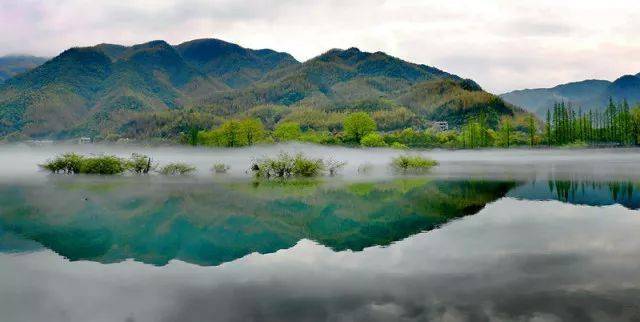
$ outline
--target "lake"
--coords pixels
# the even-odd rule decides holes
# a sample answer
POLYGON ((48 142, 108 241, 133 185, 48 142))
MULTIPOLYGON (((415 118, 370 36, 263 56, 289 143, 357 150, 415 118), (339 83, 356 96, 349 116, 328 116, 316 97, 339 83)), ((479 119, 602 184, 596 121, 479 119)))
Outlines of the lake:
POLYGON ((0 321, 467 321, 640 321, 640 149, 424 151, 415 152, 438 160, 440 165, 422 176, 397 176, 386 167, 393 157, 406 152, 383 149, 355 149, 295 144, 230 150, 169 147, 100 146, 90 145, 32 147, 21 145, 0 146, 0 321), (141 151, 158 162, 183 161, 196 165, 198 172, 191 177, 131 176, 84 176, 52 175, 39 171, 36 165, 64 151, 126 155, 141 151), (282 151, 295 152, 348 162, 339 176, 285 183, 253 181, 247 171, 252 160, 282 151), (228 174, 213 174, 209 169, 217 161, 232 166, 228 174))

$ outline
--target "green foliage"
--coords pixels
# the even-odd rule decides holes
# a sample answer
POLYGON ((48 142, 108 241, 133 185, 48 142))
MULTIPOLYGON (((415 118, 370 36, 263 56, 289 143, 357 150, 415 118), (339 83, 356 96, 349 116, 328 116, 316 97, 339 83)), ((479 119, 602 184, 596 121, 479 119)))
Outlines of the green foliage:
POLYGON ((196 168, 188 164, 184 163, 176 162, 178 163, 171 163, 164 166, 160 168, 159 173, 166 176, 181 176, 193 174, 196 170, 196 168))
POLYGON ((536 122, 533 115, 529 115, 528 117, 527 115, 527 127, 529 138, 529 144, 532 148, 535 145, 537 129, 536 124, 536 122))
POLYGON ((273 137, 279 142, 283 142, 290 141, 299 140, 302 134, 299 123, 294 122, 285 122, 278 124, 275 128, 273 132, 273 137))
POLYGON ((352 139, 355 143, 360 143, 361 139, 368 134, 376 130, 376 123, 367 113, 363 112, 359 112, 350 114, 344 119, 343 126, 345 134, 348 138, 352 139))
POLYGON ((510 148, 513 138, 514 130, 511 118, 506 117, 501 120, 500 125, 498 140, 498 145, 500 146, 510 148))
POLYGON ((382 147, 387 146, 387 145, 384 140, 384 139, 380 134, 375 132, 372 132, 367 134, 362 138, 360 142, 363 147, 382 147))
POLYGON ((216 129, 208 131, 202 131, 198 133, 198 142, 203 145, 211 146, 234 147, 240 147, 255 144, 265 139, 266 133, 262 123, 259 119, 250 118, 242 120, 228 120, 216 129))
POLYGON ((262 123, 259 119, 253 118, 248 118, 240 121, 239 127, 240 135, 240 144, 245 145, 252 145, 263 140, 265 135, 265 131, 264 127, 262 123))
POLYGON ((67 153, 57 157, 52 160, 46 162, 40 166, 40 167, 53 173, 57 173, 76 174, 80 173, 84 159, 82 156, 74 153, 67 153))
POLYGON ((321 175, 325 169, 325 166, 322 159, 311 159, 306 157, 302 154, 291 155, 286 153, 280 153, 276 158, 266 158, 258 160, 252 165, 251 170, 256 178, 273 179, 284 179, 292 177, 315 177, 321 175))
POLYGON ((121 174, 127 170, 127 161, 117 157, 113 156, 106 155, 102 156, 88 157, 83 159, 82 165, 80 169, 80 173, 89 174, 99 174, 108 175, 121 174))
POLYGON ((109 155, 102 155, 85 157, 74 153, 69 153, 57 157, 39 166, 53 173, 80 174, 100 174, 107 175, 120 174, 129 171, 136 174, 146 174, 153 169, 152 159, 147 156, 135 153, 133 153, 130 159, 124 159, 109 155))
POLYGON ((427 148, 437 146, 435 134, 431 131, 418 131, 411 128, 408 128, 401 131, 397 131, 390 133, 386 134, 384 138, 386 143, 389 144, 398 143, 410 147, 416 147, 427 148))
POLYGON ((547 111, 547 117, 545 127, 545 139, 549 145, 558 145, 563 146, 576 142, 586 142, 592 144, 613 144, 624 145, 639 144, 638 140, 640 132, 640 118, 637 117, 638 113, 638 108, 631 109, 625 100, 617 105, 610 99, 607 108, 602 112, 598 112, 590 111, 584 114, 581 109, 576 110, 570 106, 563 103, 556 103, 552 110, 547 111))
POLYGON ((243 136, 241 132, 241 125, 240 121, 234 120, 229 120, 222 124, 220 128, 218 129, 220 133, 220 145, 226 147, 235 147, 244 146, 243 136))
POLYGON ((420 173, 430 169, 438 164, 437 161, 426 158, 416 155, 402 155, 392 159, 391 166, 394 171, 401 173, 420 173))

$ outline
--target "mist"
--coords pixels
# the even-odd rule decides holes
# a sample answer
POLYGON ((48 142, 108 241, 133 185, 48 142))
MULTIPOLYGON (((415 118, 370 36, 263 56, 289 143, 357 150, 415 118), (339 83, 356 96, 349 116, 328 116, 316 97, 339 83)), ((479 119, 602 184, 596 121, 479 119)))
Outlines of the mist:
POLYGON ((250 167, 253 161, 266 157, 273 157, 283 152, 292 154, 301 153, 308 157, 347 162, 335 180, 384 180, 395 176, 390 170, 389 165, 393 158, 404 154, 419 155, 436 160, 440 163, 426 175, 438 178, 460 178, 542 180, 552 179, 611 180, 623 179, 628 180, 640 179, 640 149, 518 149, 444 150, 440 149, 403 151, 385 148, 354 148, 293 143, 286 144, 237 148, 209 148, 180 146, 160 147, 129 145, 75 145, 71 144, 61 145, 33 146, 24 144, 0 145, 0 180, 8 182, 18 180, 42 180, 50 174, 41 170, 38 165, 61 154, 73 152, 85 155, 98 154, 109 154, 128 158, 133 152, 150 156, 154 163, 161 166, 171 162, 183 162, 196 166, 196 174, 184 180, 199 180, 216 178, 222 180, 251 179, 250 167), (213 174, 211 168, 216 162, 230 165, 230 170, 224 174, 213 174))

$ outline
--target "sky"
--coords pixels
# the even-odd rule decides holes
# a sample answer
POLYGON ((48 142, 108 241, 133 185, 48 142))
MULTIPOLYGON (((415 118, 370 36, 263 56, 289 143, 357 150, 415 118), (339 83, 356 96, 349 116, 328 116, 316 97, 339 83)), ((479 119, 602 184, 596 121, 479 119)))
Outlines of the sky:
POLYGON ((0 0, 0 54, 28 54, 53 56, 70 47, 110 43, 130 45, 158 39, 174 44, 197 38, 218 38, 250 48, 268 48, 288 52, 302 62, 330 49, 356 47, 366 51, 382 51, 412 62, 430 65, 466 78, 472 78, 487 90, 496 93, 525 88, 549 87, 562 83, 592 78, 613 80, 624 74, 640 73, 640 6, 636 0, 579 1, 443 0, 252 0, 131 0, 125 1, 103 0, 0 0))

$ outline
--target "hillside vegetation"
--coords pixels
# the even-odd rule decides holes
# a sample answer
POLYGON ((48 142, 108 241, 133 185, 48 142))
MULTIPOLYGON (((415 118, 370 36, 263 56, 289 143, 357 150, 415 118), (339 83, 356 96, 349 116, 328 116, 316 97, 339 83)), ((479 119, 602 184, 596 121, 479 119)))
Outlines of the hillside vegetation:
POLYGON ((172 46, 163 41, 154 41, 129 47, 104 43, 93 47, 69 49, 39 67, 10 79, 0 86, 0 135, 10 139, 41 138, 61 139, 82 136, 105 139, 126 138, 138 139, 159 138, 173 140, 194 131, 211 129, 230 119, 257 117, 270 129, 280 122, 295 121, 301 125, 303 131, 308 129, 338 131, 345 113, 363 111, 372 116, 383 130, 389 131, 408 127, 426 128, 432 120, 447 121, 455 127, 480 114, 516 116, 522 112, 493 95, 485 92, 474 82, 429 66, 410 63, 381 52, 370 53, 351 48, 346 50, 334 49, 303 63, 296 61, 291 55, 267 49, 253 50, 216 39, 199 39, 172 46))

